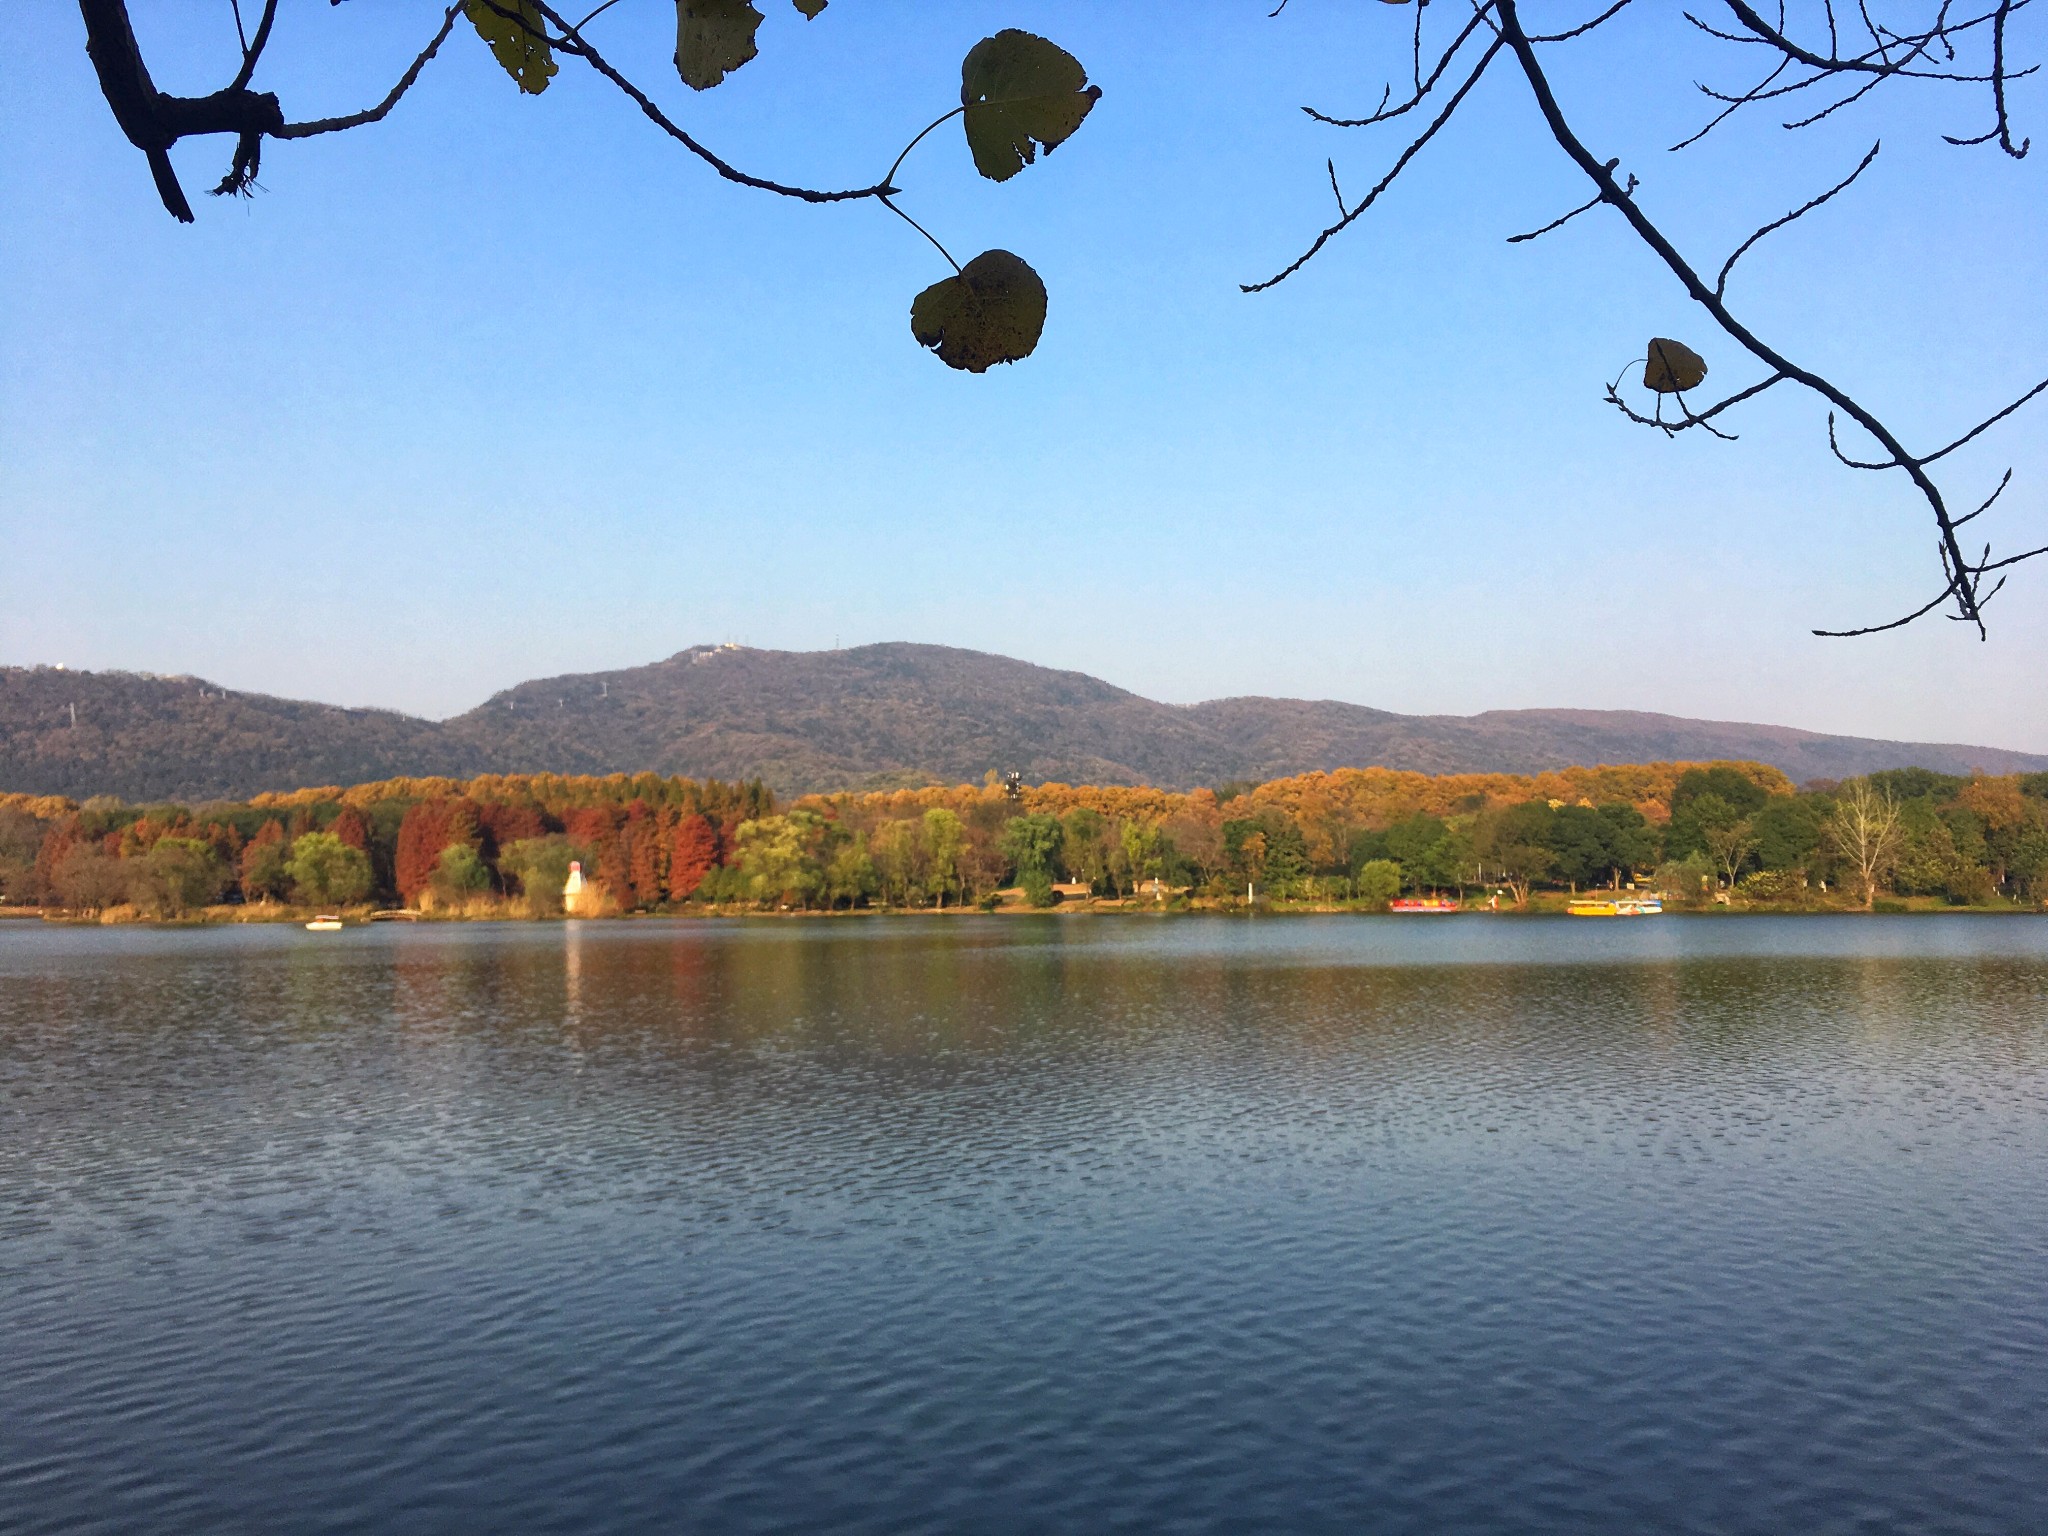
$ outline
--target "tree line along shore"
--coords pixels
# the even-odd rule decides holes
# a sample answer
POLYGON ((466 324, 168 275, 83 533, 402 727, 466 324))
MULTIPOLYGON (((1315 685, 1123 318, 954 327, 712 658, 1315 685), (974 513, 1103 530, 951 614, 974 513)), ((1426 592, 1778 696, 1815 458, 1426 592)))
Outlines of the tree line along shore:
POLYGON ((1435 894, 1519 910, 1553 909, 1572 894, 1600 888, 1653 890, 1678 909, 2039 909, 2048 902, 2048 774, 1959 777, 1910 768, 1799 787, 1767 765, 1726 761, 1571 768, 1527 777, 1347 769, 1178 792, 1127 786, 1005 786, 992 771, 981 785, 809 795, 782 806, 763 785, 636 775, 398 779, 190 806, 0 794, 0 910, 82 920, 243 921, 389 909, 452 918, 560 916, 572 862, 585 874, 576 915, 1049 908, 1056 905, 1381 910, 1404 895, 1435 894))

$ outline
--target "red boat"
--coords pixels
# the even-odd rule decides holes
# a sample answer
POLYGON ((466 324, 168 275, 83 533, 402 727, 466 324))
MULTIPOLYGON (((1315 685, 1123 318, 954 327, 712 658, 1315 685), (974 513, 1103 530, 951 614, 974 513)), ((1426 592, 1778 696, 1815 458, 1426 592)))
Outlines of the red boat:
POLYGON ((1448 897, 1415 897, 1395 899, 1389 902, 1388 911, 1396 913, 1453 913, 1462 909, 1459 899, 1448 897))

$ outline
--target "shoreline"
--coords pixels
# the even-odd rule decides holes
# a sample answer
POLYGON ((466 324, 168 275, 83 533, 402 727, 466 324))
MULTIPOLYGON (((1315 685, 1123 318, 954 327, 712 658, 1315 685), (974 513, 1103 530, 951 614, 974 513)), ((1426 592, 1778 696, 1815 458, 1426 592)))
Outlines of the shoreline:
MULTIPOLYGON (((1454 912, 1425 914, 1389 912, 1367 906, 1306 902, 1245 903, 1202 900, 1172 903, 1120 902, 1106 898, 1038 908, 1019 902, 985 908, 978 906, 766 910, 742 905, 692 906, 584 915, 531 913, 507 903, 490 910, 445 911, 383 910, 342 911, 345 927, 506 922, 625 922, 655 920, 901 919, 907 917, 1087 917, 1134 916, 1193 918, 1333 916, 1414 921, 1475 916, 1514 919, 1569 916, 1566 899, 1533 899, 1526 907, 1469 905, 1454 912)), ((1719 903, 1667 907, 1655 916, 1685 918, 1970 916, 1975 917, 2048 917, 2048 904, 1950 904, 1938 898, 1883 899, 1869 912, 1857 904, 1719 903)), ((163 928, 204 928, 238 926, 302 926, 321 913, 313 909, 253 909, 231 904, 177 916, 154 916, 132 909, 110 909, 99 913, 52 908, 0 907, 0 922, 35 922, 64 927, 145 926, 163 928)), ((1638 921, 1642 918, 1581 918, 1587 922, 1638 921)))

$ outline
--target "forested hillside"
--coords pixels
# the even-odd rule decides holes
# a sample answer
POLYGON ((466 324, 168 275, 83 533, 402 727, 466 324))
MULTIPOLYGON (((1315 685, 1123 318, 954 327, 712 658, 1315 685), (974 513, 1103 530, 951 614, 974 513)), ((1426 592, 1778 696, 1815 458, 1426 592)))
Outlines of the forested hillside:
POLYGON ((81 797, 108 792, 132 800, 238 796, 386 777, 506 773, 655 773, 727 780, 759 778, 780 794, 973 781, 991 769, 1020 772, 1028 782, 1142 784, 1177 790, 1347 767, 1377 766, 1434 773, 1535 773, 1577 764, 1719 759, 1768 762, 1799 782, 1911 766, 1949 773, 2041 771, 2048 758, 1993 748, 1894 742, 1628 712, 1557 710, 1496 711, 1474 716, 1406 716, 1339 702, 1236 697, 1183 707, 1156 702, 1086 675, 945 646, 889 644, 813 653, 702 646, 648 666, 525 682, 446 722, 231 692, 199 679, 0 668, 0 789, 81 797))
POLYGON ((320 784, 344 784, 401 774, 474 773, 483 768, 435 723, 391 711, 355 709, 234 692, 201 679, 116 672, 94 673, 43 667, 0 669, 0 790, 41 794, 114 794, 130 800, 203 799, 320 784))

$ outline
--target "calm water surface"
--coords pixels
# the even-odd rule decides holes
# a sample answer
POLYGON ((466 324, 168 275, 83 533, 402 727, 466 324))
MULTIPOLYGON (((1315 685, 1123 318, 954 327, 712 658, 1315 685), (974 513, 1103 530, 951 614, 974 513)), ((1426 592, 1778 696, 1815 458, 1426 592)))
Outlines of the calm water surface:
POLYGON ((0 1526, 10 1531, 535 1531, 2048 1532, 2048 920, 1961 918, 1688 920, 1012 919, 175 931, 0 928, 0 1526))

